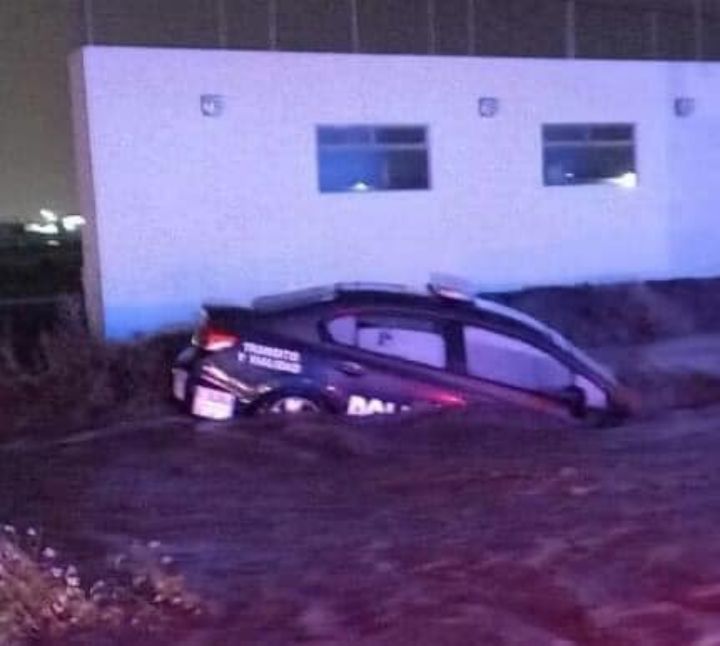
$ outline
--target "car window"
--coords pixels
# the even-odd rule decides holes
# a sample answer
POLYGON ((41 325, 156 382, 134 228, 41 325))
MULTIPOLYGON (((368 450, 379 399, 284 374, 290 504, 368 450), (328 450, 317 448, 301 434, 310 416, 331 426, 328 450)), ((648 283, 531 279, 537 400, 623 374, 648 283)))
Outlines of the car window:
POLYGON ((466 353, 466 368, 469 375, 533 391, 559 391, 573 384, 573 375, 570 369, 551 355, 523 341, 479 327, 465 326, 463 331, 466 353))
POLYGON ((441 331, 434 321, 386 315, 349 315, 335 318, 327 324, 327 330, 333 341, 383 355, 393 356, 438 368, 445 368, 447 364, 445 340, 441 331))

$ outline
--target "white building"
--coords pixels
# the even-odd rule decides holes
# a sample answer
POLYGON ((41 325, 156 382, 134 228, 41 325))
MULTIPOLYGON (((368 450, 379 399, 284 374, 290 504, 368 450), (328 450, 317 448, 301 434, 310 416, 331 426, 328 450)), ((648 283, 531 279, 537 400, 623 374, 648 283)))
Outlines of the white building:
POLYGON ((532 285, 715 274, 720 271, 720 226, 714 221, 720 163, 720 67, 713 63, 469 58, 87 47, 72 59, 74 111, 82 213, 87 214, 85 278, 88 311, 95 330, 113 338, 193 321, 203 300, 245 302, 259 294, 342 280, 390 281, 423 284, 432 270, 466 276, 491 289, 532 285))

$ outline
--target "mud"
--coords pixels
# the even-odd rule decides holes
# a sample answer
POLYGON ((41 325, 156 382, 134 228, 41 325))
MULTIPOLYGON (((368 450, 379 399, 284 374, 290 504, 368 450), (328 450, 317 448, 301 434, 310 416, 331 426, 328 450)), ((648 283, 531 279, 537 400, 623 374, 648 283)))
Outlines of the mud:
MULTIPOLYGON (((720 449, 720 408, 670 413, 632 425, 605 430, 543 428, 526 420, 509 428, 477 423, 470 414, 341 427, 330 421, 240 423, 230 427, 171 419, 145 426, 121 425, 115 434, 85 435, 60 445, 0 453, 0 517, 41 528, 87 577, 102 572, 104 560, 134 541, 160 540, 195 590, 219 605, 215 622, 199 630, 172 636, 178 644, 285 644, 299 642, 338 644, 689 644, 720 637, 720 557, 717 453, 720 449)), ((136 636, 123 643, 169 643, 136 636)), ((85 636, 72 643, 98 643, 99 636, 85 636)))

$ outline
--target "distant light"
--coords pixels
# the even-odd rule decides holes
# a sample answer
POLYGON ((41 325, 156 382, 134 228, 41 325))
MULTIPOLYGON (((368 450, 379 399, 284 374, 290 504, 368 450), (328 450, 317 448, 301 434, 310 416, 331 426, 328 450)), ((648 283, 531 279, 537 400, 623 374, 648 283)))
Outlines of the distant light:
POLYGON ((627 172, 619 176, 607 180, 614 185, 624 188, 635 188, 637 185, 637 177, 636 173, 632 172, 627 172))
POLYGON ((58 222, 58 217, 56 213, 49 209, 41 209, 40 214, 45 221, 50 222, 58 222))
POLYGON ((69 215, 62 217, 61 222, 64 230, 69 232, 73 232, 85 225, 86 221, 84 217, 80 215, 69 215))
POLYGON ((360 181, 359 181, 354 184, 353 183, 352 190, 355 191, 362 192, 370 190, 370 186, 366 182, 360 181))
POLYGON ((60 242, 58 240, 54 239, 51 239, 46 241, 46 245, 55 247, 60 246, 60 242))
POLYGON ((47 222, 45 223, 31 223, 24 226, 24 231, 31 233, 36 233, 44 235, 59 235, 59 228, 57 224, 52 222, 47 222))

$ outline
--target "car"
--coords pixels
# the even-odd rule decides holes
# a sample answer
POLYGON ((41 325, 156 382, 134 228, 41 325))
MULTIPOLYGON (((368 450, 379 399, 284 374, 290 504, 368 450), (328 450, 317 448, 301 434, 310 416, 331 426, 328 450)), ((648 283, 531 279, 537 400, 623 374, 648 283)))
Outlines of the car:
POLYGON ((326 412, 356 416, 385 415, 419 410, 500 404, 568 419, 617 420, 633 412, 633 397, 609 370, 592 359, 556 331, 525 314, 454 286, 431 281, 425 290, 387 284, 343 283, 257 298, 247 307, 208 304, 190 345, 180 353, 172 367, 172 395, 194 416, 224 421, 237 415, 279 413, 289 414, 326 412))

